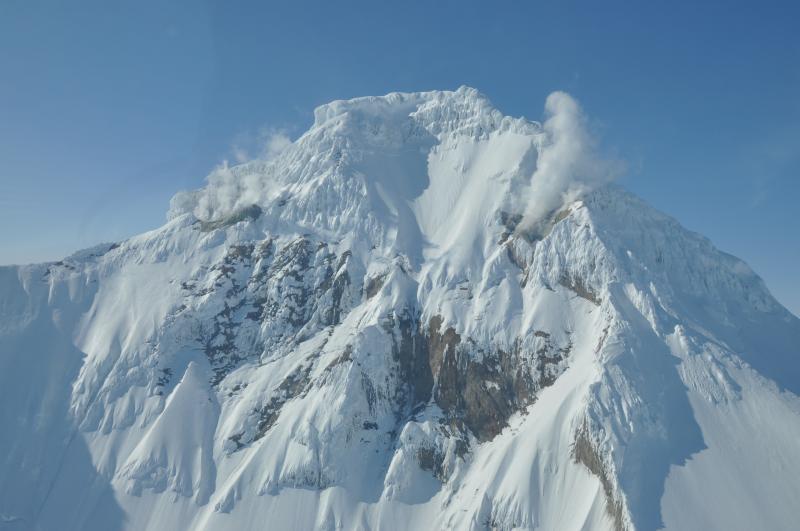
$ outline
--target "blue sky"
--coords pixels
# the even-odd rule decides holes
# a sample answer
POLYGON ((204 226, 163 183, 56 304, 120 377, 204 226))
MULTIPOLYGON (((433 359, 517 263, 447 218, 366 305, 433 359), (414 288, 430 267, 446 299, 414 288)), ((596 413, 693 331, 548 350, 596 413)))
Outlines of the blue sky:
POLYGON ((580 100, 605 148, 629 163, 622 184, 689 227, 711 238, 719 248, 745 259, 765 280, 778 299, 800 315, 800 215, 797 201, 800 190, 800 12, 797 2, 506 2, 235 2, 50 2, 7 0, 0 4, 0 264, 55 259, 96 242, 117 240, 162 224, 170 196, 178 189, 198 187, 211 168, 224 159, 233 159, 233 147, 251 141, 264 129, 280 129, 296 136, 310 125, 314 106, 335 99, 399 91, 455 88, 464 83, 482 90, 504 113, 540 119, 546 94, 560 88, 580 100))

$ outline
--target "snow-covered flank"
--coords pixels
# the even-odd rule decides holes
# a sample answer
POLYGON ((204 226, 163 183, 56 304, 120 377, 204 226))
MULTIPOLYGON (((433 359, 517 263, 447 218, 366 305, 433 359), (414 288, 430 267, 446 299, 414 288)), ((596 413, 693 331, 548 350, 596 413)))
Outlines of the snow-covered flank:
MULTIPOLYGON (((177 194, 164 227, 117 244, 99 246, 50 264, 0 269, 0 529, 200 529, 575 529, 794 529, 798 518, 800 410, 800 322, 776 302, 750 268, 620 189, 582 180, 580 152, 561 167, 554 159, 555 131, 583 135, 574 119, 566 129, 505 117, 472 88, 457 91, 401 94, 336 102, 318 108, 310 131, 271 158, 215 170, 205 189, 177 194), (572 172, 547 190, 546 208, 534 208, 537 175, 572 172)), ((563 100, 550 111, 577 109, 563 100)))

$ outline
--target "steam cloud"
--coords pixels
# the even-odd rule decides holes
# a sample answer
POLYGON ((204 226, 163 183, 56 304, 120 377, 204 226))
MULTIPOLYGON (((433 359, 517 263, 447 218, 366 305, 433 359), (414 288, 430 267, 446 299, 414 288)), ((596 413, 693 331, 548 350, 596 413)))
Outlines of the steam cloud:
POLYGON ((536 169, 532 175, 524 215, 519 227, 523 230, 535 229, 559 208, 600 185, 615 180, 622 168, 621 162, 601 159, 596 152, 596 143, 587 130, 585 117, 579 104, 567 93, 558 91, 550 94, 545 103, 544 141, 540 147, 536 169))
MULTIPOLYGON (((539 231, 561 207, 600 185, 613 180, 623 167, 620 162, 601 158, 596 151, 596 143, 587 130, 585 117, 578 103, 569 95, 563 92, 552 92, 545 102, 545 118, 542 137, 539 144, 536 168, 532 174, 527 192, 523 198, 523 217, 518 227, 523 231, 539 231)), ((263 200, 267 184, 258 172, 244 172, 225 161, 207 177, 208 183, 204 189, 178 193, 172 198, 168 219, 189 212, 204 220, 214 219, 263 200)), ((281 130, 263 129, 255 135, 241 135, 233 145, 231 151, 236 164, 254 160, 268 160, 277 156, 291 144, 289 137, 281 130)))
POLYGON ((239 164, 247 162, 255 159, 268 160, 280 154, 292 141, 285 132, 281 130, 269 128, 262 128, 256 133, 249 132, 238 135, 231 146, 231 153, 235 162, 239 164))
MULTIPOLYGON (((208 175, 206 187, 200 190, 182 191, 174 195, 170 202, 170 208, 166 218, 171 219, 187 212, 193 213, 198 219, 211 220, 231 213, 240 208, 262 201, 265 190, 264 176, 258 173, 238 171, 225 160, 208 175)), ((240 164, 254 160, 268 161, 274 158, 284 151, 293 141, 281 130, 262 129, 255 137, 251 135, 240 135, 231 147, 231 153, 235 162, 240 164)))

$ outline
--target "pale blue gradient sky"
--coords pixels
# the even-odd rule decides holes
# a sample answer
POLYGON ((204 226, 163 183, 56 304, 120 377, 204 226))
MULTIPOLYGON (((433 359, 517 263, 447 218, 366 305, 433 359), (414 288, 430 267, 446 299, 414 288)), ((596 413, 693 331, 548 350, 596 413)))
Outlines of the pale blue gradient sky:
POLYGON ((199 187, 208 171, 223 159, 233 159, 232 146, 255 141, 261 129, 283 129, 296 136, 311 124, 313 107, 330 100, 401 90, 453 89, 464 83, 482 90, 504 113, 540 119, 546 94, 560 88, 580 99, 605 147, 629 162, 623 185, 715 242, 719 248, 745 259, 766 281, 775 296, 796 313, 800 313, 800 226, 797 200, 800 193, 800 10, 796 2, 448 2, 138 2, 6 0, 0 4, 0 264, 55 259, 96 242, 117 240, 162 224, 170 196, 178 189, 199 187))

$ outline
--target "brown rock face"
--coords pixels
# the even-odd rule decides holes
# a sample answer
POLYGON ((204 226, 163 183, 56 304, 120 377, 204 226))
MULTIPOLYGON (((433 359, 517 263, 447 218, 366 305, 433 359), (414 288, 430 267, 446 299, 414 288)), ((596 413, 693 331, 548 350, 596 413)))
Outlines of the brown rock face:
MULTIPOLYGON (((406 423, 413 420, 429 406, 438 406, 438 439, 418 451, 418 460, 421 467, 443 480, 447 477, 446 448, 460 458, 469 451, 470 433, 480 442, 491 440, 507 426, 510 417, 535 401, 540 390, 552 384, 565 368, 571 345, 557 347, 548 332, 538 331, 525 341, 517 340, 509 349, 487 347, 460 335, 437 314, 425 323, 413 309, 407 308, 386 315, 382 330, 391 337, 391 357, 394 367, 393 385, 377 382, 380 389, 362 373, 362 387, 370 407, 364 425, 364 430, 378 430, 378 425, 373 418, 379 401, 388 401, 397 418, 391 432, 395 438, 406 423)), ((247 437, 243 433, 231 438, 239 448, 263 437, 277 421, 286 402, 303 396, 314 383, 310 377, 313 360, 285 378, 269 401, 254 413, 257 422, 256 431, 247 437)), ((345 285, 349 280, 344 266, 349 256, 343 255, 331 270, 321 291, 330 294, 334 304, 338 298, 337 284, 345 285)), ((340 357, 329 364, 326 373, 342 363, 356 363, 360 355, 350 345, 340 357)))
POLYGON ((470 340, 462 343, 460 336, 451 327, 441 331, 442 317, 433 317, 428 325, 430 367, 435 380, 433 399, 448 417, 449 424, 463 425, 481 441, 491 440, 505 427, 511 415, 523 409, 535 401, 537 393, 540 389, 552 384, 560 371, 558 367, 568 353, 570 348, 554 349, 550 343, 548 335, 542 336, 544 345, 535 352, 524 352, 519 340, 507 351, 500 349, 486 351, 470 340))

